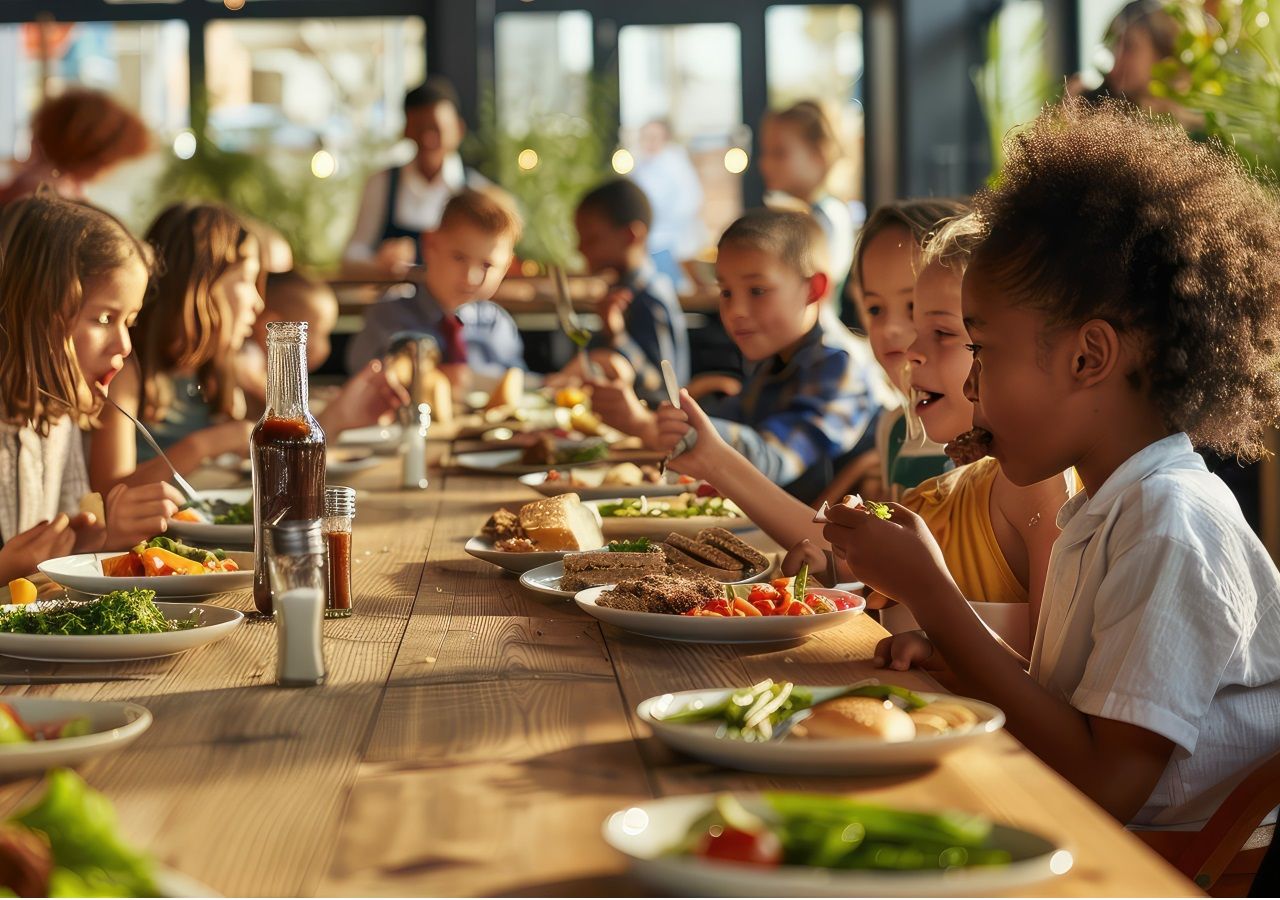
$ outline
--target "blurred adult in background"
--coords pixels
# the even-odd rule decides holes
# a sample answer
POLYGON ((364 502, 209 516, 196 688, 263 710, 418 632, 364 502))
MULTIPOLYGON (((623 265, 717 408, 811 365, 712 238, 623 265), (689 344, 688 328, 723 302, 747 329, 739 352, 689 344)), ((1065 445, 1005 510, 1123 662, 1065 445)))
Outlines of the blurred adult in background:
POLYGON ((1174 102, 1151 94, 1150 87, 1154 66, 1175 54, 1180 25, 1166 10, 1166 0, 1132 0, 1121 8, 1109 25, 1104 40, 1113 55, 1113 65, 1098 87, 1088 90, 1081 75, 1073 75, 1067 82, 1067 94, 1093 102, 1108 97, 1122 98, 1151 112, 1171 115, 1189 129, 1193 129, 1199 124, 1193 115, 1174 102))
POLYGON ((465 168, 458 152, 467 128, 460 114, 458 97, 450 81, 434 76, 406 94, 404 102, 405 120, 404 137, 414 142, 417 153, 406 165, 376 173, 366 183, 353 233, 343 254, 343 276, 352 279, 390 280, 402 277, 409 267, 422 261, 418 241, 420 235, 437 227, 447 201, 466 187, 479 188, 489 185, 485 178, 465 168))
POLYGON ((638 156, 631 178, 644 191, 653 212, 647 245, 655 266, 679 287, 687 281, 679 262, 696 257, 706 238, 706 230, 700 218, 703 192, 696 170, 685 148, 673 142, 670 124, 664 120, 653 120, 644 125, 639 131, 638 156))
POLYGON ((70 199, 84 199, 84 186, 115 165, 142 155, 150 148, 150 137, 146 126, 138 115, 103 92, 81 88, 71 88, 47 100, 35 111, 32 120, 32 143, 30 157, 18 167, 9 183, 0 187, 0 205, 32 193, 42 185, 48 185, 60 195, 70 199))

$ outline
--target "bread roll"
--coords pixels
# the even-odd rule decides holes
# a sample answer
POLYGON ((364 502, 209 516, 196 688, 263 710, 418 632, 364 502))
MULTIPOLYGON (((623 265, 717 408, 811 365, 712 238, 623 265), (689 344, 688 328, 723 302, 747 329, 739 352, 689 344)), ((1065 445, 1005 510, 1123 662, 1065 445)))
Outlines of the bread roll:
POLYGON ((910 716, 891 702, 875 698, 854 696, 838 698, 814 706, 812 715, 796 727, 793 732, 794 736, 810 739, 872 738, 889 742, 910 741, 916 736, 916 728, 910 716))
POLYGON ((599 519, 591 508, 584 506, 576 493, 567 493, 526 504, 521 508, 519 516, 521 526, 541 551, 574 551, 599 549, 605 544, 599 519))
POLYGON ((506 371, 492 391, 486 409, 493 409, 505 406, 516 408, 520 406, 524 391, 524 370, 512 368, 506 371))

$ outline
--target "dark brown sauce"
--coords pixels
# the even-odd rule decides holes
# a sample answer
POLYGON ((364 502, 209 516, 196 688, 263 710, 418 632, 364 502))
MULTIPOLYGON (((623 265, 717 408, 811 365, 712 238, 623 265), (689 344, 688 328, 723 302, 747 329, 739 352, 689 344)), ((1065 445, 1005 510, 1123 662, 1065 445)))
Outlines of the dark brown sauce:
POLYGON ((259 612, 269 615, 273 610, 266 550, 265 528, 283 521, 321 519, 323 514, 325 470, 325 443, 323 433, 307 419, 290 419, 271 417, 258 422, 251 437, 255 518, 255 557, 254 602, 259 612))
POLYGON ((328 609, 348 610, 352 608, 351 585, 351 561, 352 535, 348 532, 331 532, 326 535, 328 548, 328 594, 327 605, 328 609))

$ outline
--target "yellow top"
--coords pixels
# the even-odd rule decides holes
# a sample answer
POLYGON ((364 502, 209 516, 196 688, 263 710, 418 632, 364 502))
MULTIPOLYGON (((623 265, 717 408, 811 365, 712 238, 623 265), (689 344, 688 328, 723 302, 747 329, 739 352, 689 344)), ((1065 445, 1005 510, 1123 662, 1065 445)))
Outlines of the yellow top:
POLYGON ((988 457, 926 481, 905 493, 901 501, 903 505, 920 515, 938 542, 949 570, 966 599, 978 602, 1003 603, 1028 603, 1028 593, 1013 574, 998 544, 991 522, 991 490, 1000 466, 995 458, 988 457))

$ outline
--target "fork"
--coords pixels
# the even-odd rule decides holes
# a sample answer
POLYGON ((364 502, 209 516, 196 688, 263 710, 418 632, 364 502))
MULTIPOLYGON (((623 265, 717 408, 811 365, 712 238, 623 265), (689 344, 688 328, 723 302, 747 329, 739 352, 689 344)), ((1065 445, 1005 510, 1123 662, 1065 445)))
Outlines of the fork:
POLYGON ((589 331, 583 327, 573 306, 566 273, 560 266, 552 266, 550 272, 555 288, 556 307, 562 330, 577 347, 582 370, 585 375, 592 378, 600 378, 603 374, 595 364, 590 361, 587 349, 591 336, 589 331))
POLYGON ((189 504, 198 505, 204 505, 206 502, 202 495, 181 475, 145 425, 123 408, 103 390, 101 394, 108 402, 133 423, 142 437, 171 470, 173 481, 187 499, 189 504))

